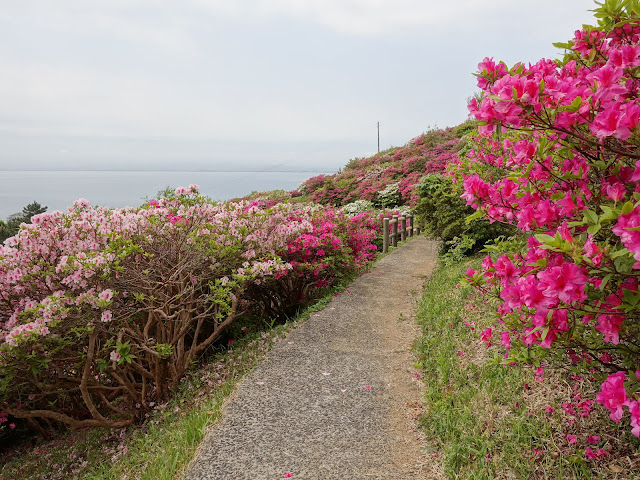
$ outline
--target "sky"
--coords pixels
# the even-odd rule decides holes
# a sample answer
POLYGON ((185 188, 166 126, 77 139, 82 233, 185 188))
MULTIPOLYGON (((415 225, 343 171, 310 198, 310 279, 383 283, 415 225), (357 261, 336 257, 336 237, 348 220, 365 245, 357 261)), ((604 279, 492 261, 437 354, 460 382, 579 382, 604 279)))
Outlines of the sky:
POLYGON ((103 169, 152 168, 237 169, 266 167, 309 171, 340 168, 351 158, 368 156, 377 150, 377 125, 380 121, 380 149, 401 145, 430 128, 457 125, 467 118, 466 100, 477 91, 474 73, 484 56, 511 64, 560 56, 551 42, 566 41, 582 23, 593 23, 592 0, 298 0, 0 0, 0 169, 103 169))

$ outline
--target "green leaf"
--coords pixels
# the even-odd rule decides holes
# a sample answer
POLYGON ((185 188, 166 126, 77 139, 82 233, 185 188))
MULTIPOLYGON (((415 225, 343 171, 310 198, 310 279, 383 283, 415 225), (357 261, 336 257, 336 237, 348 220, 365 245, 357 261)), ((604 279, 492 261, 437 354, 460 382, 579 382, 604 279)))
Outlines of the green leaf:
POLYGON ((587 228, 587 232, 591 234, 595 234, 601 229, 601 225, 597 223, 598 224, 591 225, 587 228))
POLYGON ((626 254, 630 255, 630 253, 626 248, 622 248, 622 249, 615 251, 610 254, 610 257, 615 259, 626 254))
POLYGON ((633 291, 627 289, 623 289, 623 297, 626 302, 629 303, 633 305, 637 304, 638 300, 635 295, 633 291))
POLYGON ((599 287, 599 290, 603 291, 607 284, 608 284, 612 277, 612 275, 613 274, 609 273, 603 279, 599 287))
POLYGON ((622 214, 626 214, 631 213, 634 209, 634 204, 630 202, 626 202, 622 207, 622 214))
POLYGON ((604 205, 602 205, 601 208, 603 210, 604 214, 600 216, 600 222, 602 223, 603 220, 609 221, 610 220, 614 220, 618 218, 618 212, 612 208, 604 205))
POLYGON ((585 221, 588 221, 589 223, 596 224, 598 223, 599 219, 598 215, 593 211, 591 210, 586 210, 585 209, 584 214, 585 221))
POLYGON ((567 226, 570 227, 584 226, 585 224, 585 222, 583 221, 575 221, 571 222, 568 222, 567 226))
POLYGON ((547 326, 545 326, 543 331, 542 332, 541 337, 541 341, 545 342, 544 341, 546 338, 550 330, 550 328, 547 324, 547 326))
POLYGON ((629 261, 629 257, 625 258, 626 257, 617 257, 619 258, 615 258, 614 263, 615 269, 620 273, 629 273, 632 269, 632 265, 634 264, 629 261))
POLYGON ((547 234, 537 234, 536 233, 535 238, 542 243, 550 243, 555 241, 556 239, 555 237, 547 234))
POLYGON ((472 214, 465 218, 465 224, 469 225, 471 221, 484 217, 484 212, 481 210, 477 210, 472 214))
POLYGON ((99 371, 102 373, 106 369, 108 365, 106 360, 102 359, 99 359, 97 362, 97 366, 99 371))

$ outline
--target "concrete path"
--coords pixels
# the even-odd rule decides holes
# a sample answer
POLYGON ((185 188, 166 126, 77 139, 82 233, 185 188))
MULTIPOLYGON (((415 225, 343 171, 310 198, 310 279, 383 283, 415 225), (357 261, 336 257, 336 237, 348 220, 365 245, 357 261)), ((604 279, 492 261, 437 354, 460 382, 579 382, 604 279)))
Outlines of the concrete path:
POLYGON ((288 335, 284 342, 275 346, 264 361, 239 384, 236 393, 225 406, 220 420, 210 429, 186 476, 188 480, 215 479, 275 480, 285 478, 310 480, 351 479, 424 479, 438 476, 428 455, 420 450, 424 443, 417 427, 416 415, 422 402, 419 380, 415 377, 410 347, 419 330, 413 319, 423 283, 435 265, 437 244, 418 236, 384 258, 321 311, 288 335))

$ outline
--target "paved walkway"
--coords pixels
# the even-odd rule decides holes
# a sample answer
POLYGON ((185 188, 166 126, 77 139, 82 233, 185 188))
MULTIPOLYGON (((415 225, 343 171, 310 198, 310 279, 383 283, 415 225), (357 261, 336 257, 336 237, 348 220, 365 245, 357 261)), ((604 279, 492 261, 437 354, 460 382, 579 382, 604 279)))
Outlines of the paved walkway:
POLYGON ((186 476, 188 480, 213 479, 273 480, 284 478, 311 480, 352 479, 393 479, 432 478, 437 475, 429 458, 420 448, 424 444, 415 418, 421 401, 420 381, 415 379, 410 344, 420 332, 413 319, 422 284, 435 266, 437 245, 418 236, 384 258, 321 311, 288 335, 285 341, 275 346, 265 359, 238 385, 236 393, 225 406, 220 420, 210 429, 186 476))

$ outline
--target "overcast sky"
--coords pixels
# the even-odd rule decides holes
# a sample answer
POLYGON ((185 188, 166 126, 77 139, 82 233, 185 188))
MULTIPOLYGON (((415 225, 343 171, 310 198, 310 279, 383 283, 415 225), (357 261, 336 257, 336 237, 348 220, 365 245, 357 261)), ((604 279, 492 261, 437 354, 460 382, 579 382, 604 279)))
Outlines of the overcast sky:
POLYGON ((551 42, 567 40, 582 23, 593 23, 591 0, 182 0, 0 0, 0 168, 34 163, 54 168, 81 163, 89 168, 96 166, 172 161, 196 165, 220 162, 278 163, 306 168, 343 166, 350 158, 372 154, 376 149, 376 122, 380 122, 381 148, 401 144, 432 126, 454 126, 467 118, 466 101, 476 90, 473 72, 485 55, 511 63, 559 56, 551 42))

